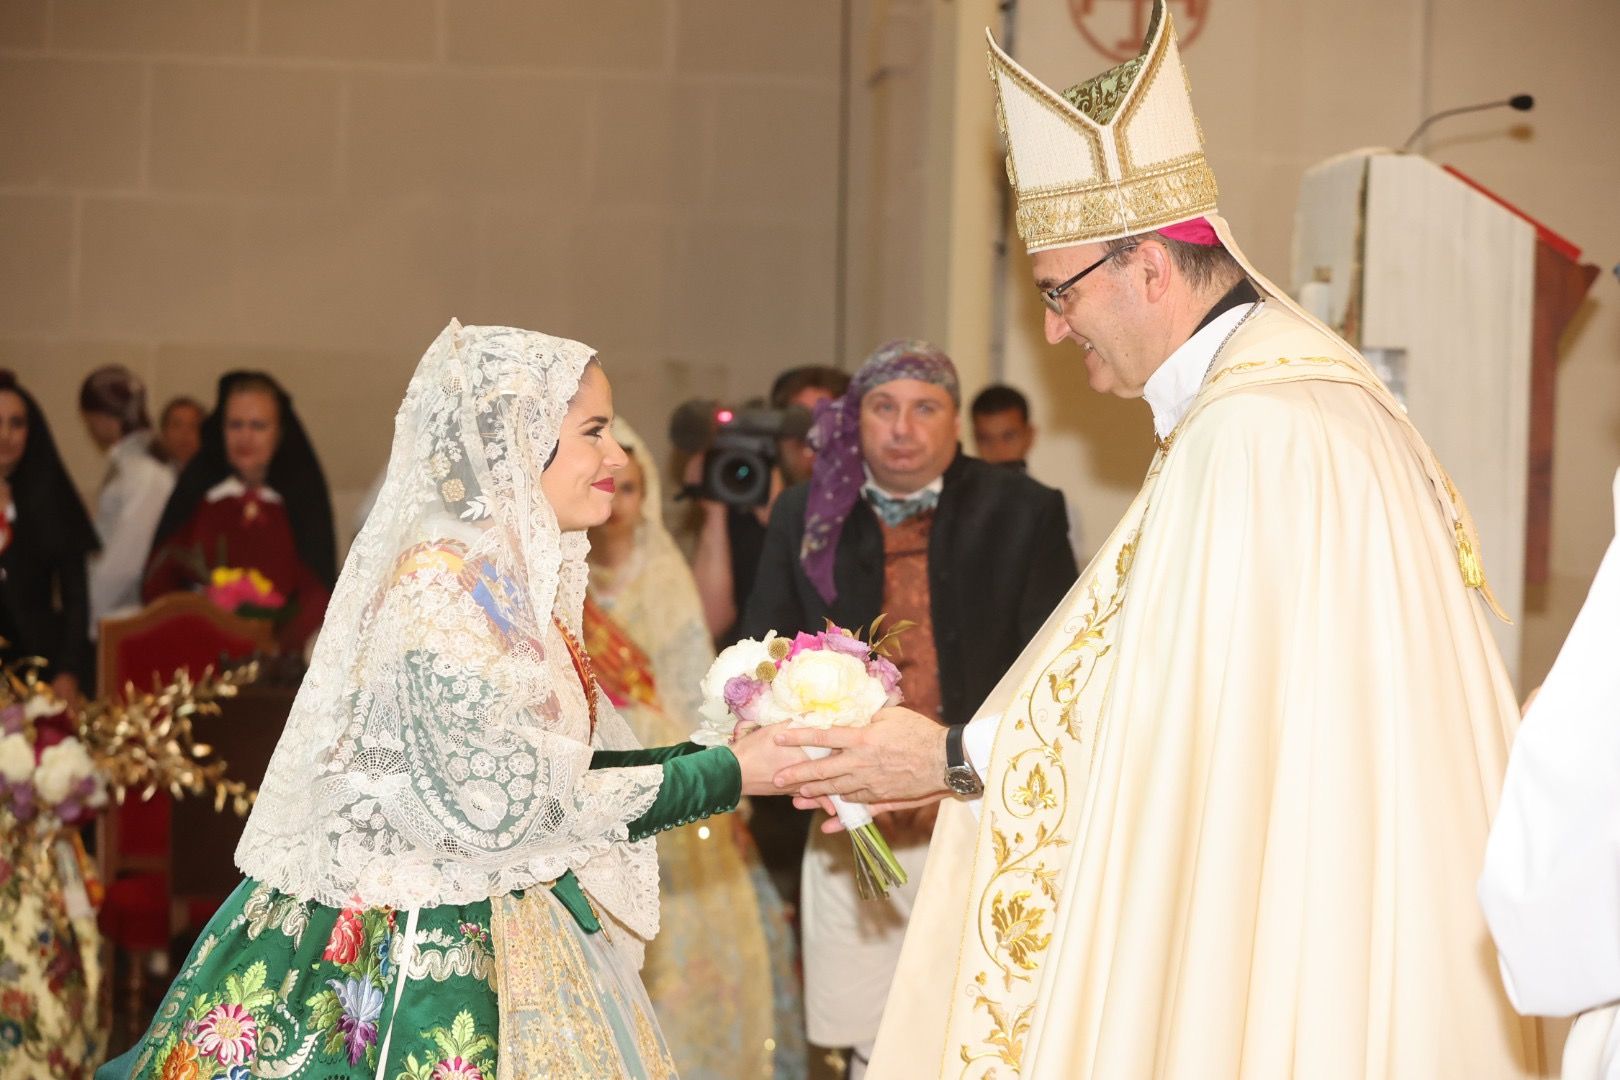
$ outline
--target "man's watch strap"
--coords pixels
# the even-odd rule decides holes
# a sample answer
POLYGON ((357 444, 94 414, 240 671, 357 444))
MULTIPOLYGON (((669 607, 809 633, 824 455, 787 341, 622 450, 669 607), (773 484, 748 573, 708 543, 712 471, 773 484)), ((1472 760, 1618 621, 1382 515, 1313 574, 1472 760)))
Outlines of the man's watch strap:
POLYGON ((945 786, 956 795, 966 797, 976 797, 983 792, 983 783, 972 763, 966 759, 963 738, 966 725, 952 725, 947 729, 946 748, 947 760, 944 781, 945 786))
POLYGON ((946 764, 948 769, 956 769, 968 764, 965 757, 964 742, 965 724, 953 724, 948 727, 946 743, 946 764))

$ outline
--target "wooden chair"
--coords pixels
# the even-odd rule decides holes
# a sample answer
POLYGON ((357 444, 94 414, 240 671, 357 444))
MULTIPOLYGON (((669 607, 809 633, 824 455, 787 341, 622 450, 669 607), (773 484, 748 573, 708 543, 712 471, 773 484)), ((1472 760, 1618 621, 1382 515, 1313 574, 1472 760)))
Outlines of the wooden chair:
MULTIPOLYGON (((123 954, 130 980, 119 991, 117 1011, 126 1023, 144 1023, 147 969, 166 962, 170 941, 186 920, 171 896, 171 800, 162 792, 145 801, 133 797, 100 818, 97 831, 97 862, 107 892, 98 920, 109 945, 123 954)), ((200 594, 175 592, 128 616, 103 619, 99 636, 98 695, 122 694, 129 683, 141 690, 170 681, 179 668, 199 676, 207 666, 275 651, 271 626, 260 620, 248 620, 224 611, 200 594)))

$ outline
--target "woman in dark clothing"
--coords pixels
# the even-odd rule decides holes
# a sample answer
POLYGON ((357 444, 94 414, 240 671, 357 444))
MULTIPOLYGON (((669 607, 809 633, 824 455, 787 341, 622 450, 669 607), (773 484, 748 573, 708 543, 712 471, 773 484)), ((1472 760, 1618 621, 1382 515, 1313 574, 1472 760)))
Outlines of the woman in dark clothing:
POLYGON ((44 658, 59 693, 68 696, 91 686, 93 666, 88 631, 89 612, 86 558, 100 547, 91 521, 63 464, 41 409, 9 370, 0 370, 0 636, 6 640, 0 658, 7 661, 36 656, 44 658))
POLYGON ((278 637, 283 649, 299 653, 320 625, 336 574, 335 532, 328 489, 316 455, 285 391, 267 373, 237 370, 222 377, 216 407, 201 426, 201 447, 181 474, 158 525, 142 594, 148 602, 165 593, 207 587, 214 569, 229 568, 259 571, 284 603, 284 617, 278 620, 278 637))

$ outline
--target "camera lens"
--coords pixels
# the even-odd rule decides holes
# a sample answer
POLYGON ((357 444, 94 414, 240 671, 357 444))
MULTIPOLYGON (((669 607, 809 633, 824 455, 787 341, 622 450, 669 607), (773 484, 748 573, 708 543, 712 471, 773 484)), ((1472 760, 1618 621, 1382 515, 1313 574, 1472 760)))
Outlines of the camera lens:
POLYGON ((756 453, 740 449, 718 449, 713 452, 707 468, 707 486, 722 501, 735 506, 761 505, 766 502, 769 488, 769 463, 756 453))

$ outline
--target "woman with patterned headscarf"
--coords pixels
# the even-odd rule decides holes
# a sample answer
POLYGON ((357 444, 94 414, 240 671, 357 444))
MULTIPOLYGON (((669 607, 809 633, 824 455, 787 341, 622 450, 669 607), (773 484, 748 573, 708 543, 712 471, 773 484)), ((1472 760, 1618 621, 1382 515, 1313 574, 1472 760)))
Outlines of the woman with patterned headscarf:
POLYGON ((595 681, 579 636, 588 573, 586 529, 606 521, 624 454, 611 435, 612 393, 592 351, 579 343, 506 327, 464 327, 452 321, 423 356, 400 408, 385 483, 334 589, 326 622, 235 857, 247 878, 206 927, 141 1043, 100 1076, 320 1076, 324 1078, 667 1077, 676 1075, 636 971, 659 924, 657 859, 650 836, 677 823, 733 809, 743 792, 766 791, 785 754, 763 730, 711 750, 683 744, 643 750, 595 681))
MULTIPOLYGON (((664 928, 648 952, 643 977, 674 1060, 687 1075, 698 1077, 740 1075, 789 1078, 806 1076, 802 1006, 791 931, 783 907, 741 819, 729 816, 706 825, 693 824, 665 833, 658 842, 664 928), (728 934, 717 941, 712 926, 728 925, 728 934)), ((621 418, 613 432, 629 459, 617 477, 611 517, 590 532, 590 588, 585 607, 584 642, 603 689, 643 743, 682 741, 699 725, 700 684, 715 655, 691 570, 663 523, 658 471, 644 443, 621 418)))

